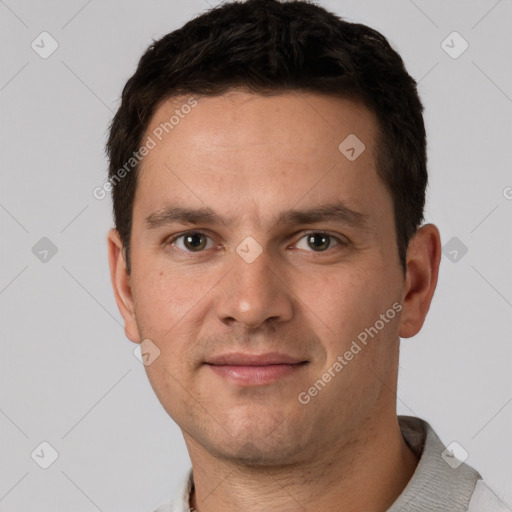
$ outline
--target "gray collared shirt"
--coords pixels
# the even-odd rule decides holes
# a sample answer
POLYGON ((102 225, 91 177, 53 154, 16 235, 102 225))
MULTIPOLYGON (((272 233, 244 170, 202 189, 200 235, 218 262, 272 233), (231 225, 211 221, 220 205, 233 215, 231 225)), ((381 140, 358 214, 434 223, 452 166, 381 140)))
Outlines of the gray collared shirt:
MULTIPOLYGON (((512 510, 499 499, 483 481, 479 473, 470 466, 457 460, 451 451, 445 447, 428 422, 419 418, 410 416, 397 416, 402 434, 408 445, 419 458, 419 462, 413 475, 405 488, 392 505, 387 512, 512 512, 512 510)), ((190 468, 177 486, 172 498, 161 505, 155 512, 190 512, 190 494, 194 484, 192 468, 190 468)))

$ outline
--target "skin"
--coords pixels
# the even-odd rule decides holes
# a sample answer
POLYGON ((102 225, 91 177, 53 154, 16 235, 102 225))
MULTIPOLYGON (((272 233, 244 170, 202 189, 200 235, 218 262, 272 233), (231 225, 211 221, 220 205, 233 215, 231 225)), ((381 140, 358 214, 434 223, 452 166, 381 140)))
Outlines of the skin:
MULTIPOLYGON (((163 407, 181 428, 193 466, 195 487, 190 505, 200 512, 263 511, 386 511, 404 489, 419 462, 401 435, 395 411, 400 338, 414 337, 424 323, 437 283, 441 249, 439 230, 432 224, 423 225, 409 244, 405 276, 399 264, 391 196, 378 176, 375 162, 376 116, 357 101, 310 93, 286 92, 269 98, 235 89, 221 96, 199 98, 197 106, 144 157, 134 202, 131 247, 132 273, 128 276, 121 241, 115 229, 107 237, 113 288, 128 338, 136 344, 148 338, 160 349, 160 356, 146 368, 149 380, 163 407), (242 387, 221 377, 203 363, 213 355, 237 351, 259 353, 277 351, 308 361, 300 370, 267 385, 242 387), (357 335, 373 324, 397 301, 403 308, 306 406, 298 401, 298 393, 308 390, 349 347, 357 335), (276 215, 289 209, 307 209, 341 200, 352 209, 367 215, 367 230, 337 221, 287 225, 272 223, 276 215), (168 224, 149 230, 144 221, 149 215, 169 205, 209 209, 226 219, 223 224, 168 224), (337 147, 350 134, 355 134, 367 147, 355 161, 349 161, 337 147), (250 235, 261 245, 262 253, 249 264, 235 250, 250 235), (170 239, 189 230, 201 230, 207 237, 198 236, 199 252, 184 238, 170 239), (325 249, 321 242, 308 243, 307 233, 327 233, 335 237, 325 249)), ((148 128, 147 136, 187 101, 175 99, 159 105, 148 128)))

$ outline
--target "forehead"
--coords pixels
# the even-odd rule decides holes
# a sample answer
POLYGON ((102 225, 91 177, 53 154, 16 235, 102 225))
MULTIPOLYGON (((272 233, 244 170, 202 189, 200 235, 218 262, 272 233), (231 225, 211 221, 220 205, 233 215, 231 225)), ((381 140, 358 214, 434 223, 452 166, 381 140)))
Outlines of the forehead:
POLYGON ((182 207, 185 203, 259 218, 276 217, 275 212, 298 205, 305 207, 324 202, 333 203, 340 199, 356 210, 379 209, 379 201, 389 202, 384 185, 378 177, 375 164, 375 142, 378 132, 376 116, 360 102, 350 99, 300 92, 288 92, 271 96, 263 96, 240 91, 232 91, 224 95, 213 97, 182 96, 165 101, 156 110, 145 133, 144 140, 152 140, 152 148, 142 160, 135 203, 147 213, 175 202, 182 207))
MULTIPOLYGON (((298 156, 314 156, 319 152, 327 152, 330 156, 340 157, 338 145, 349 134, 355 135, 364 142, 369 150, 366 154, 372 153, 378 126, 376 116, 359 100, 297 91, 264 96, 238 90, 233 90, 219 96, 209 97, 182 96, 164 101, 156 108, 145 134, 153 137, 157 143, 166 143, 178 142, 202 151, 214 151, 224 148, 238 149, 242 147, 246 152, 252 147, 256 153, 259 146, 266 145, 275 146, 279 145, 285 149, 293 149, 298 156)), ((286 153, 282 151, 280 156, 284 157, 286 153)))

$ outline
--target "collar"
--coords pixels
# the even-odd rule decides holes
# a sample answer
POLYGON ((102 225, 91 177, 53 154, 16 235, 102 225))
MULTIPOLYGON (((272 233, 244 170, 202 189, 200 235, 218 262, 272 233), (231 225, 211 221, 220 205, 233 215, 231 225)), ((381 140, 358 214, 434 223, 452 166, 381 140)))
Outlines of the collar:
POLYGON ((454 468, 443 459, 442 455, 446 448, 428 422, 419 418, 411 416, 398 416, 399 423, 403 437, 409 446, 420 459, 415 471, 404 490, 388 510, 388 512, 438 512, 443 510, 466 511, 477 481, 481 479, 481 475, 474 469, 468 465, 463 463, 454 468))

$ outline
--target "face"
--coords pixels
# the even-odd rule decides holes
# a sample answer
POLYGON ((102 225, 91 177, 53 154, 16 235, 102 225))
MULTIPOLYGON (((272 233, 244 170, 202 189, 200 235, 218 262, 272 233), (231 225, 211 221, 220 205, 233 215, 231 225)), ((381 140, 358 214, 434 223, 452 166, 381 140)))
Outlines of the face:
POLYGON ((199 98, 192 108, 184 108, 188 99, 163 103, 154 114, 146 134, 156 143, 142 161, 134 205, 131 244, 132 275, 127 277, 115 232, 111 237, 111 262, 118 303, 125 319, 127 336, 136 343, 149 339, 161 353, 145 368, 153 389, 167 412, 181 428, 192 453, 207 452, 218 457, 270 464, 299 461, 338 442, 342 433, 347 439, 371 417, 375 422, 394 406, 392 393, 385 392, 396 385, 398 342, 406 282, 399 264, 391 196, 376 173, 375 145, 378 121, 360 102, 320 95, 290 92, 268 98, 238 91, 218 97, 199 98), (169 121, 177 109, 181 113, 170 128, 169 121))

